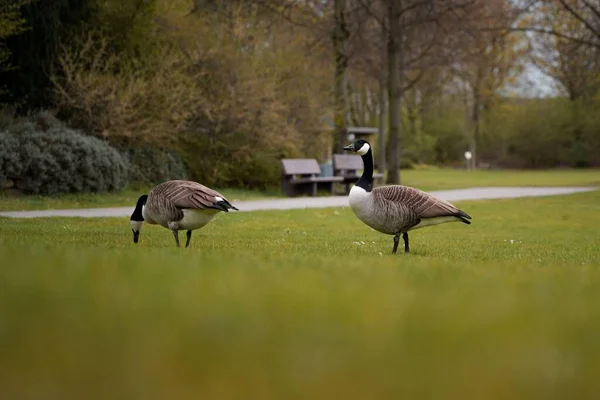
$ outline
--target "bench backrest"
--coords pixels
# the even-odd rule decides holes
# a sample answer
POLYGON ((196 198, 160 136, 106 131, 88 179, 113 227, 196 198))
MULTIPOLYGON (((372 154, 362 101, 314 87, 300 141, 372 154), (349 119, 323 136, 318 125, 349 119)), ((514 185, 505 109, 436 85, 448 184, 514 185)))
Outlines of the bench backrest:
POLYGON ((281 161, 282 171, 283 175, 320 175, 321 171, 320 167, 316 159, 282 159, 281 161))
POLYGON ((333 165, 336 176, 339 172, 343 173, 355 173, 359 170, 364 169, 363 161, 360 155, 340 154, 333 154, 333 165))

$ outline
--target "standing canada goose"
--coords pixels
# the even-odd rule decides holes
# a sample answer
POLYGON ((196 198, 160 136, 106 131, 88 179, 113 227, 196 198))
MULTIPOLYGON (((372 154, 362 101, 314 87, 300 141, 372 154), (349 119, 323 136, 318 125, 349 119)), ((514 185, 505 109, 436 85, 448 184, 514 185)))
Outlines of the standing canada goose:
POLYGON ((470 216, 450 203, 418 189, 400 185, 389 185, 373 188, 373 157, 371 147, 367 141, 360 139, 345 147, 344 150, 355 152, 361 156, 364 164, 363 174, 352 188, 349 195, 349 204, 356 216, 367 225, 380 232, 394 236, 393 255, 397 250, 400 234, 403 236, 405 252, 409 252, 409 244, 408 231, 428 226, 449 222, 462 222, 470 225, 470 216))
POLYGON ((189 246, 192 230, 202 228, 207 224, 221 211, 238 210, 221 194, 207 187, 196 182, 183 180, 170 180, 162 183, 154 187, 148 195, 144 194, 139 197, 134 211, 130 218, 130 222, 133 234, 133 241, 137 244, 143 221, 152 224, 157 224, 172 230, 177 247, 180 247, 178 230, 187 230, 187 239, 185 248, 189 246))

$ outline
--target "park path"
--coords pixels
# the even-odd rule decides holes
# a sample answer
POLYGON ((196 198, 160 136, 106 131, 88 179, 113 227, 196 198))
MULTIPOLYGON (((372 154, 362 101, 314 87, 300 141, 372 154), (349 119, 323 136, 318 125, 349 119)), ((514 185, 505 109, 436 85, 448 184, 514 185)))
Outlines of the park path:
MULTIPOLYGON (((440 198, 451 201, 500 199, 557 195, 563 195, 597 190, 597 187, 483 187, 479 188, 472 188, 437 191, 431 191, 430 193, 440 198)), ((247 201, 231 201, 243 212, 262 210, 281 210, 310 208, 343 207, 348 206, 348 196, 331 196, 329 197, 309 197, 270 199, 247 201)), ((27 218, 54 217, 82 217, 86 218, 97 217, 129 217, 134 207, 134 203, 129 207, 70 209, 40 210, 0 212, 0 217, 27 218)))

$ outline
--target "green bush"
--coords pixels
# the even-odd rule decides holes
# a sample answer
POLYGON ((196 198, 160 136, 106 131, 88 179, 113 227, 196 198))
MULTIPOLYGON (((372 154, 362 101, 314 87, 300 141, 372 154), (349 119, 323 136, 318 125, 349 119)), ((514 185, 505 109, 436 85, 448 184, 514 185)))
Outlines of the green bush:
POLYGON ((433 164, 436 160, 436 154, 437 138, 422 132, 419 132, 416 136, 406 138, 408 139, 403 141, 407 143, 402 147, 401 158, 401 164, 405 163, 405 165, 401 165, 401 168, 409 168, 415 164, 433 164))
POLYGON ((597 105, 571 102, 567 99, 533 99, 516 104, 507 105, 503 113, 492 117, 488 125, 487 140, 481 143, 481 156, 505 166, 531 168, 543 168, 564 166, 577 167, 595 166, 600 164, 600 118, 598 118, 597 105))
POLYGON ((18 152, 19 142, 15 136, 7 134, 5 131, 0 130, 0 188, 12 177, 16 177, 20 175, 21 169, 21 160, 18 152))
POLYGON ((128 182, 128 162, 119 152, 101 140, 93 137, 87 136, 68 128, 59 122, 44 124, 39 121, 33 122, 29 121, 17 123, 0 132, 0 181, 13 180, 16 188, 30 194, 50 194, 74 192, 100 192, 123 188, 128 182))
POLYGON ((129 161, 130 167, 130 178, 132 182, 147 184, 156 184, 167 180, 176 179, 188 179, 189 175, 187 168, 181 156, 177 153, 160 149, 148 147, 130 148, 125 151, 129 161))
POLYGON ((248 188, 263 190, 277 187, 280 181, 280 159, 298 157, 302 154, 292 145, 278 144, 261 144, 253 143, 249 145, 247 140, 233 141, 234 134, 224 135, 223 140, 213 140, 205 136, 198 137, 181 148, 193 179, 210 186, 248 188))
POLYGON ((464 125, 464 121, 458 113, 456 114, 449 113, 448 115, 443 115, 437 118, 433 118, 429 121, 425 137, 429 138, 429 146, 433 146, 434 159, 434 163, 444 164, 453 162, 457 160, 462 160, 463 154, 469 147, 468 139, 464 125))

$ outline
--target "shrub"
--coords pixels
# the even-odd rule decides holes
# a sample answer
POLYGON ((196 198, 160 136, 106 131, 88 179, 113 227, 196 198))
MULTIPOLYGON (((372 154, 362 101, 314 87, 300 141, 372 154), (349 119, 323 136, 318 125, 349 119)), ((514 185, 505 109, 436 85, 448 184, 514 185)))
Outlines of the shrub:
POLYGON ((17 150, 19 147, 19 142, 15 136, 9 134, 5 131, 0 131, 0 187, 4 187, 8 180, 14 177, 20 176, 22 168, 21 167, 20 157, 17 150))
POLYGON ((187 168, 183 160, 179 154, 174 152, 148 147, 130 148, 125 151, 127 155, 130 166, 130 178, 132 182, 147 184, 156 184, 167 180, 176 179, 188 179, 189 176, 187 168))
POLYGON ((16 187, 26 193, 37 194, 51 194, 73 192, 100 192, 123 188, 128 182, 128 164, 126 159, 116 150, 97 138, 86 136, 65 126, 58 122, 43 125, 43 128, 33 122, 19 122, 0 133, 0 180, 13 180, 16 187))
MULTIPOLYGON (((108 140, 111 145, 126 149, 132 164, 132 178, 147 183, 184 176, 184 165, 189 178, 211 186, 265 188, 279 185, 280 170, 278 158, 286 156, 322 157, 331 134, 322 128, 321 116, 328 111, 330 66, 324 57, 327 50, 317 49, 286 24, 275 23, 270 19, 242 13, 224 24, 221 17, 210 13, 193 12, 190 16, 175 12, 160 15, 161 40, 151 44, 141 59, 114 41, 115 36, 95 31, 61 48, 53 78, 53 96, 61 119, 91 135, 108 140), (152 153, 149 160, 144 159, 150 146, 177 150, 183 158, 183 163, 171 153, 152 153), (216 26, 221 32, 219 40, 212 38, 216 26), (164 168, 156 169, 156 159, 164 160, 164 168)), ((115 23, 113 19, 106 17, 109 24, 115 23)))
POLYGON ((434 162, 443 164, 452 162, 458 160, 462 160, 462 155, 469 147, 468 139, 464 127, 464 121, 460 116, 449 114, 437 118, 433 118, 428 122, 428 127, 426 131, 427 137, 434 139, 430 141, 428 145, 433 146, 434 158, 434 162))
POLYGON ((489 125, 487 141, 480 148, 487 159, 492 159, 500 164, 514 167, 541 168, 564 166, 581 167, 598 165, 600 161, 599 153, 600 145, 600 120, 597 116, 598 104, 590 104, 575 103, 567 99, 559 99, 534 99, 515 104, 510 104, 503 114, 494 116, 489 125))
POLYGON ((239 132, 235 134, 223 134, 218 140, 204 136, 197 137, 182 146, 182 151, 190 170, 193 179, 210 186, 248 188, 263 190, 276 187, 280 180, 280 158, 297 157, 301 155, 292 144, 279 143, 266 141, 250 142, 252 139, 249 134, 239 132), (236 141, 235 137, 244 139, 236 141))

